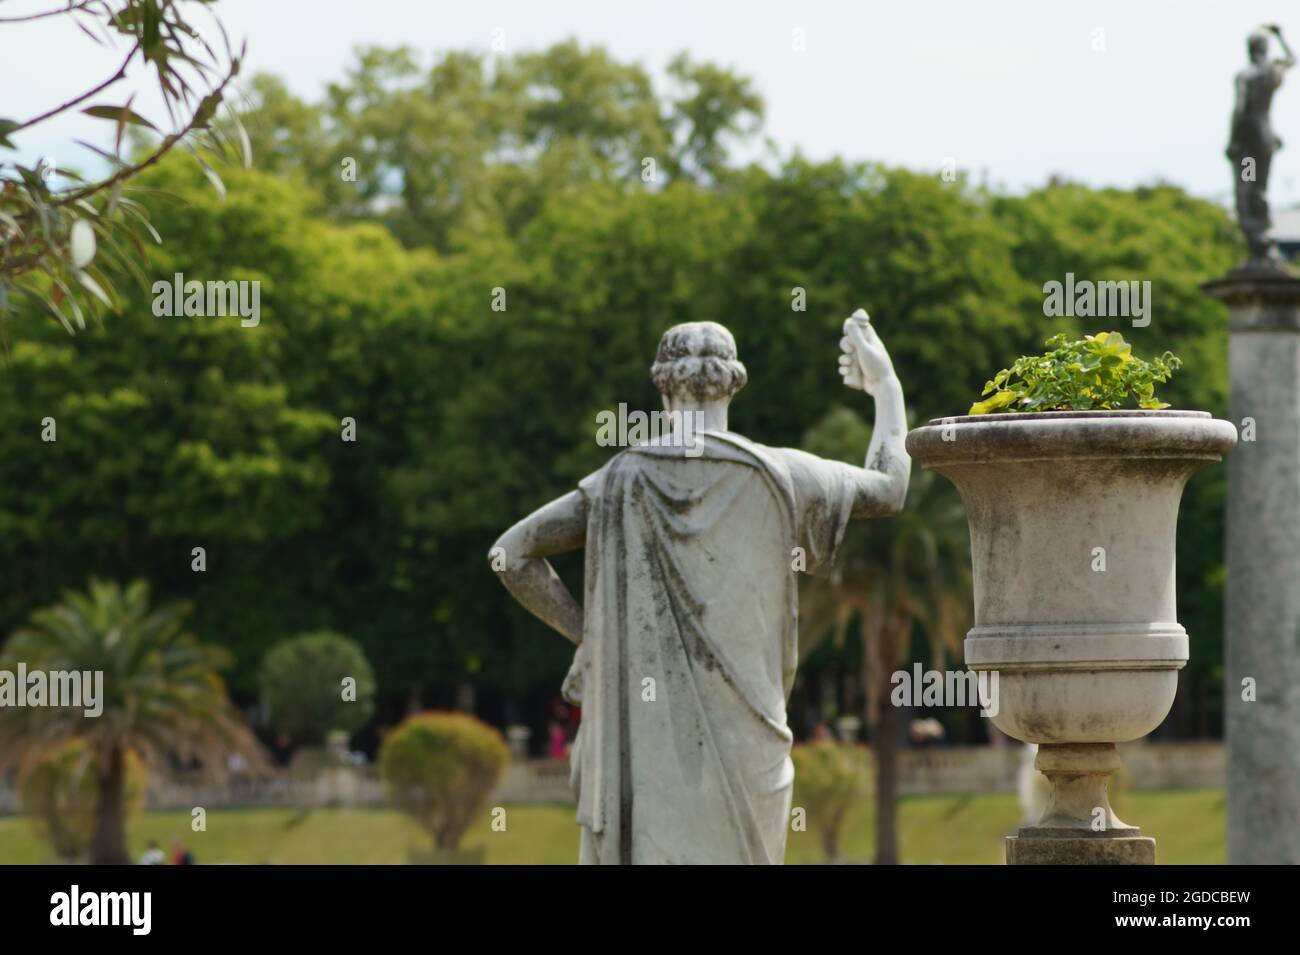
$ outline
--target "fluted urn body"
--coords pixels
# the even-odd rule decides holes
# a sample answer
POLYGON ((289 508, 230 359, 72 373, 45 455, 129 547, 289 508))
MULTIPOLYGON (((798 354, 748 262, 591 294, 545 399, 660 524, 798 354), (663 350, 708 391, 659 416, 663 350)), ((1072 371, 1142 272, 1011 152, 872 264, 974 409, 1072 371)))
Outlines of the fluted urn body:
MULTIPOLYGON (((974 589, 974 624, 965 641, 966 666, 998 673, 996 706, 989 710, 994 723, 1011 737, 1040 745, 1037 765, 1053 783, 1052 799, 1041 823, 1021 832, 1021 838, 1055 838, 1090 841, 1079 861, 1114 861, 1096 838, 1138 838, 1137 830, 1116 819, 1105 797, 1105 779, 1119 764, 1113 745, 1142 737, 1158 726, 1172 707, 1178 671, 1188 661, 1188 637, 1177 619, 1175 585, 1176 524, 1181 495, 1188 478, 1236 444, 1233 425, 1195 411, 1096 411, 990 415, 938 419, 908 434, 907 449, 914 459, 950 478, 963 497, 970 525, 974 589)), ((1057 842, 1041 861, 1071 861, 1066 842, 1057 842)))

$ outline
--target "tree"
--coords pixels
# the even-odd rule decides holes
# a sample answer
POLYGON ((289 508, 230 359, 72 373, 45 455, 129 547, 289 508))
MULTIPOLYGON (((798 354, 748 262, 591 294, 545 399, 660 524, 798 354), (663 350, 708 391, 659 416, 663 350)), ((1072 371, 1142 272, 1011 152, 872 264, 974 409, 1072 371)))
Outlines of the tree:
MULTIPOLYGON (((898 864, 897 819, 899 722, 897 709, 890 700, 891 678, 897 666, 911 658, 913 630, 918 623, 929 643, 932 668, 943 671, 949 652, 959 659, 972 599, 968 524, 960 500, 951 486, 931 471, 920 471, 913 476, 903 512, 889 519, 851 523, 831 577, 806 581, 800 596, 801 655, 805 655, 827 634, 839 643, 856 617, 864 652, 862 682, 867 702, 866 722, 872 733, 876 775, 876 864, 898 864)), ((810 430, 804 447, 811 452, 848 461, 861 456, 869 441, 869 429, 855 413, 842 409, 828 416, 810 430)))
POLYGON ((437 379, 413 366, 399 344, 410 345, 414 314, 428 320, 422 289, 434 282, 428 254, 406 251, 376 224, 341 226, 307 217, 310 198, 293 185, 253 171, 223 170, 232 188, 225 201, 212 192, 198 169, 176 157, 143 174, 141 182, 156 198, 152 221, 175 238, 152 252, 151 273, 169 283, 176 272, 201 280, 216 276, 260 284, 261 322, 246 328, 239 317, 155 317, 148 286, 123 289, 123 309, 108 327, 93 327, 73 340, 51 323, 16 324, 12 354, 0 383, 0 477, 0 552, 12 575, 0 601, 5 631, 18 625, 31 608, 106 567, 149 579, 159 595, 186 599, 196 608, 191 625, 203 640, 223 644, 233 654, 232 690, 251 702, 258 691, 258 669, 271 641, 279 635, 329 627, 354 635, 381 669, 395 675, 412 664, 375 653, 386 645, 404 656, 414 641, 384 641, 398 626, 376 610, 391 603, 374 579, 395 580, 396 531, 383 485, 411 420, 428 408, 437 379), (359 422, 359 441, 341 440, 343 417, 359 422))
POLYGON ((372 669, 360 647, 353 641, 336 633, 324 631, 299 635, 274 647, 264 660, 262 670, 263 698, 268 707, 271 721, 276 730, 299 742, 321 743, 331 731, 341 730, 350 735, 368 723, 374 711, 375 680, 372 669))
POLYGON ((244 50, 234 53, 219 20, 211 18, 221 37, 221 48, 210 44, 192 22, 191 13, 197 7, 211 11, 208 0, 117 0, 116 5, 98 0, 70 0, 64 6, 32 14, 0 18, 7 27, 34 20, 65 16, 97 45, 127 44, 127 52, 116 72, 83 93, 26 120, 0 119, 0 149, 16 150, 13 138, 73 109, 116 126, 112 151, 81 143, 109 164, 109 171, 97 179, 87 179, 44 161, 33 168, 17 162, 0 174, 0 321, 7 318, 10 292, 25 297, 50 314, 70 335, 85 327, 85 311, 116 307, 112 274, 121 270, 138 276, 147 254, 141 237, 147 234, 160 241, 142 205, 126 194, 126 185, 181 144, 189 148, 219 192, 225 188, 194 142, 220 155, 237 142, 248 163, 247 141, 234 114, 230 121, 239 138, 232 143, 210 126, 239 70, 244 50), (168 132, 133 109, 134 93, 123 102, 103 103, 96 98, 123 81, 134 64, 152 68, 172 125, 168 132), (122 150, 128 127, 154 134, 157 140, 138 156, 127 160, 122 150))
POLYGON ((681 181, 712 185, 727 177, 728 148, 756 135, 764 106, 749 80, 721 67, 677 55, 668 68, 674 89, 661 93, 643 66, 617 61, 605 49, 567 40, 544 49, 495 58, 459 51, 445 53, 426 67, 411 48, 362 48, 342 81, 330 85, 322 102, 299 101, 274 77, 257 76, 251 86, 252 109, 244 118, 255 155, 268 158, 272 171, 296 174, 325 196, 322 209, 339 218, 381 220, 408 246, 430 246, 443 253, 465 251, 478 242, 504 240, 529 224, 550 203, 606 184, 636 191, 681 181))
POLYGON ((674 160, 676 170, 687 169, 699 181, 716 182, 730 172, 728 137, 743 141, 757 134, 764 114, 764 105, 749 79, 713 64, 693 61, 687 53, 680 53, 669 63, 668 74, 680 87, 672 102, 672 122, 678 143, 678 153, 674 160))
POLYGON ((58 741, 83 740, 99 766, 91 856, 96 864, 121 864, 129 862, 126 841, 126 788, 129 754, 133 749, 152 762, 170 756, 219 766, 219 757, 238 750, 252 761, 260 761, 260 750, 238 714, 231 708, 217 670, 229 659, 221 649, 199 643, 183 627, 188 608, 178 603, 151 609, 147 582, 137 581, 128 586, 92 579, 84 592, 66 591, 60 604, 32 612, 29 624, 12 635, 0 656, 0 667, 15 673, 20 662, 30 671, 103 673, 101 714, 89 718, 82 707, 6 707, 0 711, 0 759, 18 763, 58 741))

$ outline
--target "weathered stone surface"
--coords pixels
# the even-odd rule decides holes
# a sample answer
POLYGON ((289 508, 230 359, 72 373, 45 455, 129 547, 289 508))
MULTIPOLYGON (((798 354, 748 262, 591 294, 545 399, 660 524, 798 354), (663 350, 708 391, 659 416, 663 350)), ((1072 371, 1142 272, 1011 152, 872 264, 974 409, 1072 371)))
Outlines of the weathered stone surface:
POLYGON ((797 573, 827 571, 850 518, 896 513, 903 504, 910 472, 902 391, 884 348, 863 312, 846 321, 839 370, 847 386, 876 398, 876 424, 863 468, 820 459, 799 450, 763 447, 728 429, 728 402, 747 379, 730 332, 715 323, 688 323, 665 332, 651 373, 668 413, 678 413, 680 428, 666 436, 625 448, 577 487, 506 531, 489 556, 507 588, 533 613, 579 645, 563 693, 582 708, 582 724, 573 748, 573 775, 583 863, 781 863, 790 822, 793 775, 786 707, 797 660, 797 573), (547 555, 585 549, 584 600, 580 608, 545 560, 547 555))
POLYGON ((1204 286, 1207 293, 1226 302, 1229 309, 1230 418, 1240 425, 1250 418, 1255 440, 1245 440, 1229 461, 1225 635, 1225 717, 1228 758, 1227 806, 1229 863, 1236 864, 1300 864, 1300 280, 1282 279, 1267 282, 1226 279, 1204 286), (1245 680, 1254 680, 1254 701, 1242 699, 1245 680))
POLYGON ((1006 840, 1006 860, 1008 865, 1154 865, 1156 860, 1155 840, 1149 837, 1129 836, 1114 838, 1093 838, 1076 836, 1067 838, 1039 838, 1025 835, 1026 829, 1022 828, 1019 836, 1009 836, 1006 840))
POLYGON ((962 494, 971 527, 975 614, 965 645, 967 667, 999 674, 994 723, 1011 737, 1040 745, 1035 764, 1052 783, 1047 810, 1037 826, 1022 830, 1022 839, 1076 833, 1050 849, 1052 860, 1067 861, 1071 846, 1081 847, 1073 861, 1085 863, 1121 850, 1095 848, 1094 840, 1131 841, 1138 831, 1115 817, 1106 796, 1106 779, 1119 765, 1114 744, 1146 736, 1167 716, 1188 651, 1187 635, 1176 619, 1175 539, 1179 501, 1187 478, 1234 446, 1237 434, 1231 424, 1194 411, 1100 411, 970 416, 936 420, 908 435, 907 448, 914 458, 950 478, 962 494))

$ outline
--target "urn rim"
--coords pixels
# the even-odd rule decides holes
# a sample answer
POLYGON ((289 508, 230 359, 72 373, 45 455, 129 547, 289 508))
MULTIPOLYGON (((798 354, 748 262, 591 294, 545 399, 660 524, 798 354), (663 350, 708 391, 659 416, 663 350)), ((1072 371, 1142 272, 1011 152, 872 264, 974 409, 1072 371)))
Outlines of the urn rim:
POLYGON ((1172 459, 1195 464, 1193 469, 1217 461, 1238 442, 1235 425, 1199 410, 1124 410, 1020 412, 942 417, 909 432, 905 444, 908 453, 926 467, 982 463, 991 464, 1059 459, 1172 459))

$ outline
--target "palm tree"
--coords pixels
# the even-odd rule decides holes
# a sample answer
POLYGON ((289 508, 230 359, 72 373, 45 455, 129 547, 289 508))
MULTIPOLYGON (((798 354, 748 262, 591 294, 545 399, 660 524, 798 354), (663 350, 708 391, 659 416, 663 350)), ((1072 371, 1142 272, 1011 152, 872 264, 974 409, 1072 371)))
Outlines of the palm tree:
MULTIPOLYGON (((856 618, 864 648, 862 682, 866 698, 866 722, 873 741, 876 772, 876 864, 897 864, 898 710, 889 703, 892 674, 910 652, 914 628, 918 623, 929 644, 931 669, 944 670, 948 651, 959 654, 968 623, 971 594, 969 535, 964 508, 954 490, 929 471, 914 473, 903 512, 893 518, 854 522, 846 533, 835 568, 828 578, 806 580, 800 595, 801 658, 828 635, 840 646, 856 618)), ((805 448, 827 457, 859 461, 871 435, 868 426, 854 412, 836 408, 806 435, 805 448)))
POLYGON ((91 578, 86 592, 65 591, 59 604, 33 612, 28 625, 13 634, 0 657, 0 669, 14 670, 21 660, 29 671, 103 672, 102 713, 89 718, 81 707, 7 707, 0 711, 0 764, 20 763, 56 743, 72 739, 84 739, 96 755, 99 772, 91 861, 99 864, 129 863, 126 843, 124 789, 128 751, 135 751, 152 763, 169 755, 213 765, 224 755, 236 750, 260 762, 260 748, 229 701, 218 670, 228 662, 223 649, 201 644, 182 627, 189 606, 178 603, 151 609, 148 584, 141 579, 125 587, 91 578))

